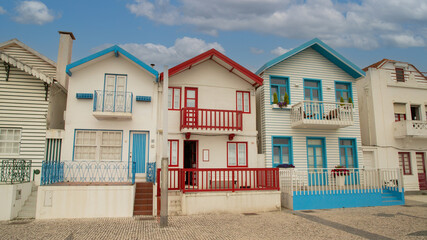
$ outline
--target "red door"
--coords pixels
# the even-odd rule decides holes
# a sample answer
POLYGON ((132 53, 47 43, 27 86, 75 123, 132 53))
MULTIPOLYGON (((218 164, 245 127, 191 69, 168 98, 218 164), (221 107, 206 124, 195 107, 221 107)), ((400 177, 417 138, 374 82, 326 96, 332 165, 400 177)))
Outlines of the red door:
POLYGON ((419 152, 417 153, 416 154, 417 166, 419 182, 419 186, 420 190, 427 190, 427 185, 426 172, 425 161, 425 157, 424 153, 420 152, 419 152))
POLYGON ((184 124, 189 127, 196 127, 197 123, 197 119, 198 97, 198 89, 196 88, 190 88, 186 87, 185 90, 185 106, 186 110, 184 120, 184 124))

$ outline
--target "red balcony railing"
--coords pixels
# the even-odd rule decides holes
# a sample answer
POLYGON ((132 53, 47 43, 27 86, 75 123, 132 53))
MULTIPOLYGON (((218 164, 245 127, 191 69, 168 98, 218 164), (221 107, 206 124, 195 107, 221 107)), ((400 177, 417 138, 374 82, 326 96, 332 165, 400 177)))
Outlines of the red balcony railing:
POLYGON ((213 130, 226 130, 231 131, 242 130, 242 111, 228 110, 207 109, 193 108, 181 108, 181 116, 180 123, 181 129, 187 128, 188 129, 213 130))
MULTIPOLYGON (((279 172, 278 168, 266 168, 226 169, 217 168, 213 169, 169 169, 168 182, 169 190, 179 190, 183 192, 201 192, 224 191, 240 191, 263 190, 280 190, 279 183, 279 172)), ((158 169, 157 176, 158 195, 160 195, 160 175, 161 169, 158 169)))

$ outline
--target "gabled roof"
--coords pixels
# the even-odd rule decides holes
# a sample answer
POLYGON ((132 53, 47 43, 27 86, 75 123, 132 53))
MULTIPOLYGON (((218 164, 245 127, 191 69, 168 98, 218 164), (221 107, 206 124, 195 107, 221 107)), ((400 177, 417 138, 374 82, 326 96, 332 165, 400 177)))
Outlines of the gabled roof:
POLYGON ((365 75, 364 71, 363 71, 358 67, 326 44, 319 39, 315 38, 303 44, 268 62, 263 66, 255 73, 258 75, 267 69, 272 67, 277 64, 297 54, 310 47, 327 59, 346 72, 351 76, 356 79, 365 75))
POLYGON ((367 72, 369 68, 374 68, 378 69, 385 65, 385 64, 389 62, 394 63, 403 63, 413 67, 419 74, 427 80, 427 76, 426 76, 413 65, 409 63, 395 60, 387 59, 383 59, 379 61, 368 66, 363 69, 363 71, 367 72))
MULTIPOLYGON (((192 66, 199 64, 207 60, 212 59, 218 64, 226 68, 226 69, 240 77, 255 87, 261 86, 263 83, 263 79, 256 75, 252 72, 229 58, 215 49, 211 49, 172 68, 168 71, 170 77, 186 70, 191 69, 192 66)), ((161 73, 160 78, 162 81, 163 77, 163 73, 161 73)))
POLYGON ((55 73, 50 73, 56 71, 56 63, 50 59, 28 46, 17 39, 12 39, 2 43, 0 43, 0 59, 5 62, 35 77, 40 79, 48 84, 52 83, 55 77, 55 73), (13 46, 16 45, 32 54, 46 63, 51 66, 49 69, 53 70, 49 72, 46 67, 42 69, 38 66, 32 66, 32 61, 28 61, 28 55, 22 58, 18 55, 16 56, 8 53, 8 48, 13 46))
POLYGON ((142 61, 123 49, 116 45, 113 46, 93 54, 89 56, 74 62, 68 65, 67 64, 66 71, 69 76, 73 75, 72 74, 71 69, 87 64, 91 63, 96 59, 100 57, 113 52, 117 58, 120 54, 124 56, 138 65, 156 77, 157 82, 159 73, 154 69, 146 64, 142 61))

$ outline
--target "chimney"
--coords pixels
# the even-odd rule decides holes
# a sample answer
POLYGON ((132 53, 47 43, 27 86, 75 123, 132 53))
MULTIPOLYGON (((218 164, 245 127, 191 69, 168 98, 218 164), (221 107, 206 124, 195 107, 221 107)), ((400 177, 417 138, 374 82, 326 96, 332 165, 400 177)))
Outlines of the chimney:
POLYGON ((56 80, 66 89, 68 90, 68 82, 69 78, 67 74, 66 73, 66 66, 71 63, 72 50, 73 40, 75 40, 75 38, 72 32, 69 32, 59 31, 60 36, 59 43, 57 62, 56 80))

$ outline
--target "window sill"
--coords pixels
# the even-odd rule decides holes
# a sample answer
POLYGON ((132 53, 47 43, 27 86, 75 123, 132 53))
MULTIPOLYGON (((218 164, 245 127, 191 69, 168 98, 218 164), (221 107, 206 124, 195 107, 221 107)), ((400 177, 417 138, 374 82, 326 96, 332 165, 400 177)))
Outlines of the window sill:
POLYGON ((271 104, 272 109, 286 110, 290 110, 292 106, 290 105, 289 105, 285 107, 280 108, 278 104, 271 104))

